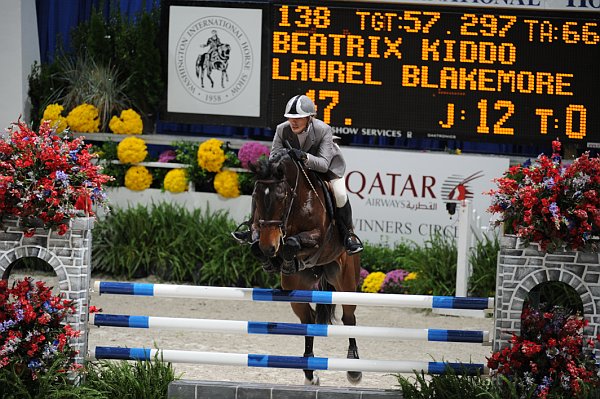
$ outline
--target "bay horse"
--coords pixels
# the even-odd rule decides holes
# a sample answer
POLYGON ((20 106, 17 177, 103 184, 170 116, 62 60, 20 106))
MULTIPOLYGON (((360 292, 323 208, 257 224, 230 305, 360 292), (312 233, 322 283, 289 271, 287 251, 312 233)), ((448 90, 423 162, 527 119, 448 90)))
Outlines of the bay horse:
MULTIPOLYGON (((360 258, 358 254, 347 255, 340 234, 333 224, 333 207, 325 185, 313 171, 305 170, 301 164, 291 159, 286 150, 271 155, 271 160, 261 159, 250 167, 257 178, 252 196, 254 211, 251 229, 258 231, 259 239, 253 246, 253 252, 260 251, 259 257, 263 259, 263 266, 267 272, 280 272, 282 290, 313 290, 317 287, 322 290, 356 292, 360 273, 360 258)), ((309 303, 291 303, 292 310, 303 324, 331 324, 335 319, 335 305, 317 305, 314 310, 309 303)), ((343 305, 342 321, 344 325, 356 325, 355 310, 357 305, 343 305)), ((306 385, 319 385, 319 378, 313 370, 304 370, 306 385)), ((305 336, 304 357, 313 357, 313 336, 305 336)), ((359 359, 355 338, 349 338, 348 359, 359 359)), ((360 371, 347 371, 347 379, 353 384, 358 384, 363 377, 360 371)))

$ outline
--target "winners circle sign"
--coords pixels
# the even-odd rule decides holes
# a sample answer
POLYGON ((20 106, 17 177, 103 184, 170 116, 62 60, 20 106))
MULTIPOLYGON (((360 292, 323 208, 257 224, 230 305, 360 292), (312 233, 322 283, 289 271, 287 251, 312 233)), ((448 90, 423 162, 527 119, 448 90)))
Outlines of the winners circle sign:
POLYGON ((169 86, 168 91, 170 112, 208 113, 212 114, 246 116, 258 116, 260 111, 257 107, 260 89, 260 11, 248 9, 229 9, 186 7, 172 7, 170 16, 169 71, 169 86), (256 21, 256 16, 246 15, 258 13, 258 28, 255 23, 249 24, 248 21, 256 21))

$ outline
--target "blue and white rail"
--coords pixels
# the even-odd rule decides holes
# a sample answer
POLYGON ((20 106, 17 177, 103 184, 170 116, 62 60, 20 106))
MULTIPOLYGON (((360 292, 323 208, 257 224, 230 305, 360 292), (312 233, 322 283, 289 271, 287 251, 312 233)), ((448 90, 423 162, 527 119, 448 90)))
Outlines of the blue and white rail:
POLYGON ((377 360, 312 357, 279 356, 271 355, 225 353, 219 352, 205 352, 140 348, 130 348, 97 346, 90 353, 93 358, 100 359, 135 360, 149 361, 158 358, 166 362, 179 363, 196 363, 218 365, 276 368, 285 368, 319 370, 380 372, 393 373, 403 373, 424 372, 430 374, 444 374, 449 367, 459 373, 463 372, 472 375, 483 375, 490 372, 484 364, 466 363, 377 360))
POLYGON ((355 338, 368 337, 439 342, 456 342, 489 344, 489 331, 434 329, 423 329, 335 325, 287 323, 281 322, 268 322, 183 318, 105 314, 90 314, 90 323, 97 326, 153 329, 157 328, 177 330, 186 329, 206 332, 225 333, 293 335, 300 336, 335 337, 355 338))
POLYGON ((494 308, 494 298, 459 297, 393 294, 338 292, 323 291, 293 290, 289 291, 273 289, 199 286, 141 283, 115 282, 95 282, 95 290, 100 294, 111 294, 145 296, 183 298, 252 301, 287 302, 315 303, 324 304, 349 304, 371 306, 385 306, 430 309, 462 309, 485 310, 494 308))

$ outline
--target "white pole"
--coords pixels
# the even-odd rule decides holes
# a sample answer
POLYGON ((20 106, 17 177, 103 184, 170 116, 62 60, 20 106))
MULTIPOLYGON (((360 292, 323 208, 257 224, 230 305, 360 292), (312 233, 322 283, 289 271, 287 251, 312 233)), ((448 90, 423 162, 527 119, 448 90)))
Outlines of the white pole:
POLYGON ((457 250, 456 292, 455 295, 458 297, 466 297, 468 293, 469 266, 468 264, 469 260, 470 242, 470 229, 471 203, 467 200, 463 200, 459 210, 457 250))

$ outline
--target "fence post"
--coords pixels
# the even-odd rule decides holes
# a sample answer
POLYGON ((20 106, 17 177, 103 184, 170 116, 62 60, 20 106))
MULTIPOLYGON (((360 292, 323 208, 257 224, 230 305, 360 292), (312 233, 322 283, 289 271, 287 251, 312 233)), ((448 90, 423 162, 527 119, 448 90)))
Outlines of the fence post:
POLYGON ((458 228, 457 251, 456 293, 455 291, 455 296, 462 297, 466 297, 468 293, 468 283, 470 271, 469 258, 471 240, 471 229, 470 223, 472 204, 467 200, 463 200, 461 204, 458 215, 458 228))

